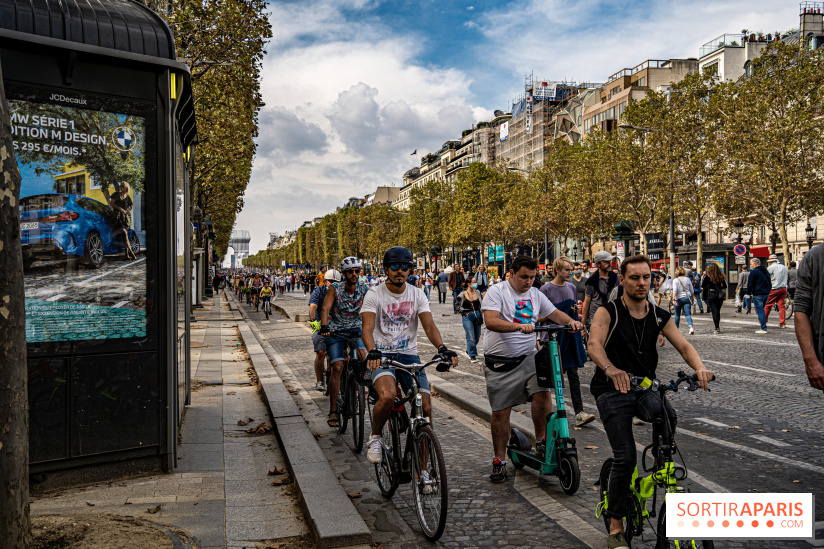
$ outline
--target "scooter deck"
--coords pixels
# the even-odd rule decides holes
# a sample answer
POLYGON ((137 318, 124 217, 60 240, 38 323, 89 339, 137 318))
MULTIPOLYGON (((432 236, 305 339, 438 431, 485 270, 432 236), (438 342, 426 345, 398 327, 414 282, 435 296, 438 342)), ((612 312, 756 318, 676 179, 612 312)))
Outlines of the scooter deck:
POLYGON ((531 468, 539 471, 543 474, 550 474, 543 471, 550 467, 550 464, 546 462, 533 452, 526 452, 510 448, 508 451, 512 454, 517 455, 517 462, 531 468))

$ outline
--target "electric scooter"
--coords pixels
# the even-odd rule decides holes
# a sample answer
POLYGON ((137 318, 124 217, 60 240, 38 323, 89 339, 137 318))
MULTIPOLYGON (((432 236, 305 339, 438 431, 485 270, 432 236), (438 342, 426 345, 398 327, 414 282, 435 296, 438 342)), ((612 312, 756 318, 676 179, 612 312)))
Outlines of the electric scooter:
POLYGON ((525 434, 515 428, 511 428, 511 435, 507 450, 509 458, 517 470, 527 466, 538 471, 543 475, 555 475, 559 478, 560 484, 565 493, 572 495, 578 490, 580 483, 580 474, 575 439, 570 437, 564 397, 562 373, 557 340, 557 333, 563 330, 572 331, 571 326, 550 325, 534 327, 536 333, 547 332, 549 336, 548 349, 542 349, 536 356, 536 367, 538 374, 538 384, 542 387, 554 387, 557 410, 547 416, 545 456, 537 455, 525 434), (550 368, 537 362, 546 360, 550 361, 550 368))

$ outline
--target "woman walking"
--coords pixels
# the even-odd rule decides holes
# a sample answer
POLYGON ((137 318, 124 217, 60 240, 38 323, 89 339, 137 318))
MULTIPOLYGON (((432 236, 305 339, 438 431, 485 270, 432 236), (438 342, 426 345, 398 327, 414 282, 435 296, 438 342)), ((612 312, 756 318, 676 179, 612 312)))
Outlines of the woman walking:
POLYGON ((431 302, 431 298, 430 296, 431 290, 433 283, 433 275, 428 268, 423 276, 424 282, 423 290, 429 302, 431 302))
POLYGON ((122 231, 124 246, 125 259, 137 259, 133 250, 132 250, 128 232, 131 224, 130 213, 133 208, 133 203, 129 193, 131 188, 127 182, 121 182, 118 187, 118 192, 110 196, 110 205, 115 212, 117 221, 117 228, 122 231))
POLYGON ((689 335, 694 334, 693 322, 691 315, 691 306, 694 293, 694 289, 690 278, 686 276, 686 270, 679 266, 676 270, 676 277, 672 282, 672 289, 675 299, 675 324, 678 328, 682 310, 689 326, 689 335))
POLYGON ((714 334, 720 334, 720 309, 723 303, 727 284, 723 273, 717 263, 711 263, 706 269, 704 278, 701 285, 703 294, 710 310, 715 327, 714 334))
POLYGON ((462 322, 465 332, 467 347, 466 351, 471 363, 477 363, 477 346, 479 342, 483 320, 481 309, 481 298, 477 291, 477 284, 474 277, 471 280, 463 283, 462 287, 463 291, 458 296, 462 318, 462 322))

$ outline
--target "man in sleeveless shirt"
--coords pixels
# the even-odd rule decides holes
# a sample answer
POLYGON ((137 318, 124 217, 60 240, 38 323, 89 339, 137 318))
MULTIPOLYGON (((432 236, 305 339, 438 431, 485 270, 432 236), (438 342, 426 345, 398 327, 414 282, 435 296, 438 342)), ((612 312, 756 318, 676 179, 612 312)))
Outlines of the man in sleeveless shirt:
MULTIPOLYGON (((661 402, 654 392, 638 387, 631 387, 629 374, 654 379, 658 362, 657 345, 658 336, 661 332, 695 371, 702 389, 706 390, 713 373, 704 366, 698 353, 687 341, 675 325, 670 313, 652 304, 647 297, 651 282, 651 264, 647 256, 639 255, 628 258, 621 264, 620 281, 625 290, 622 297, 599 308, 593 320, 588 352, 597 367, 590 386, 614 455, 614 461, 607 498, 610 503, 607 513, 611 519, 607 549, 623 549, 628 547, 624 534, 622 517, 625 516, 631 478, 636 465, 637 456, 632 429, 633 416, 650 423, 661 414, 661 402)), ((665 401, 672 429, 675 430, 676 416, 669 403, 665 401)))

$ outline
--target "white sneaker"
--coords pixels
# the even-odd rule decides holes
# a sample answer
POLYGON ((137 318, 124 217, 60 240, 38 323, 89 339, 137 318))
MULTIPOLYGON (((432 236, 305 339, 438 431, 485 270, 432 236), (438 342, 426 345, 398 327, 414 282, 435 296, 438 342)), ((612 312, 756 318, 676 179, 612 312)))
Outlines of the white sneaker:
POLYGON ((694 329, 691 325, 689 328, 689 334, 692 335, 695 333, 694 330, 694 329))
POLYGON ((587 424, 595 420, 595 416, 593 414, 589 414, 581 410, 575 417, 577 422, 577 426, 582 426, 587 424))
POLYGON ((367 445, 367 460, 373 464, 380 464, 382 461, 382 437, 373 435, 371 435, 367 445))
POLYGON ((423 471, 420 478, 423 485, 422 492, 424 494, 432 494, 434 491, 434 487, 430 483, 431 481, 429 476, 428 471, 423 471))
POLYGON ((767 331, 765 330, 756 330, 755 333, 758 334, 767 334, 767 331))

